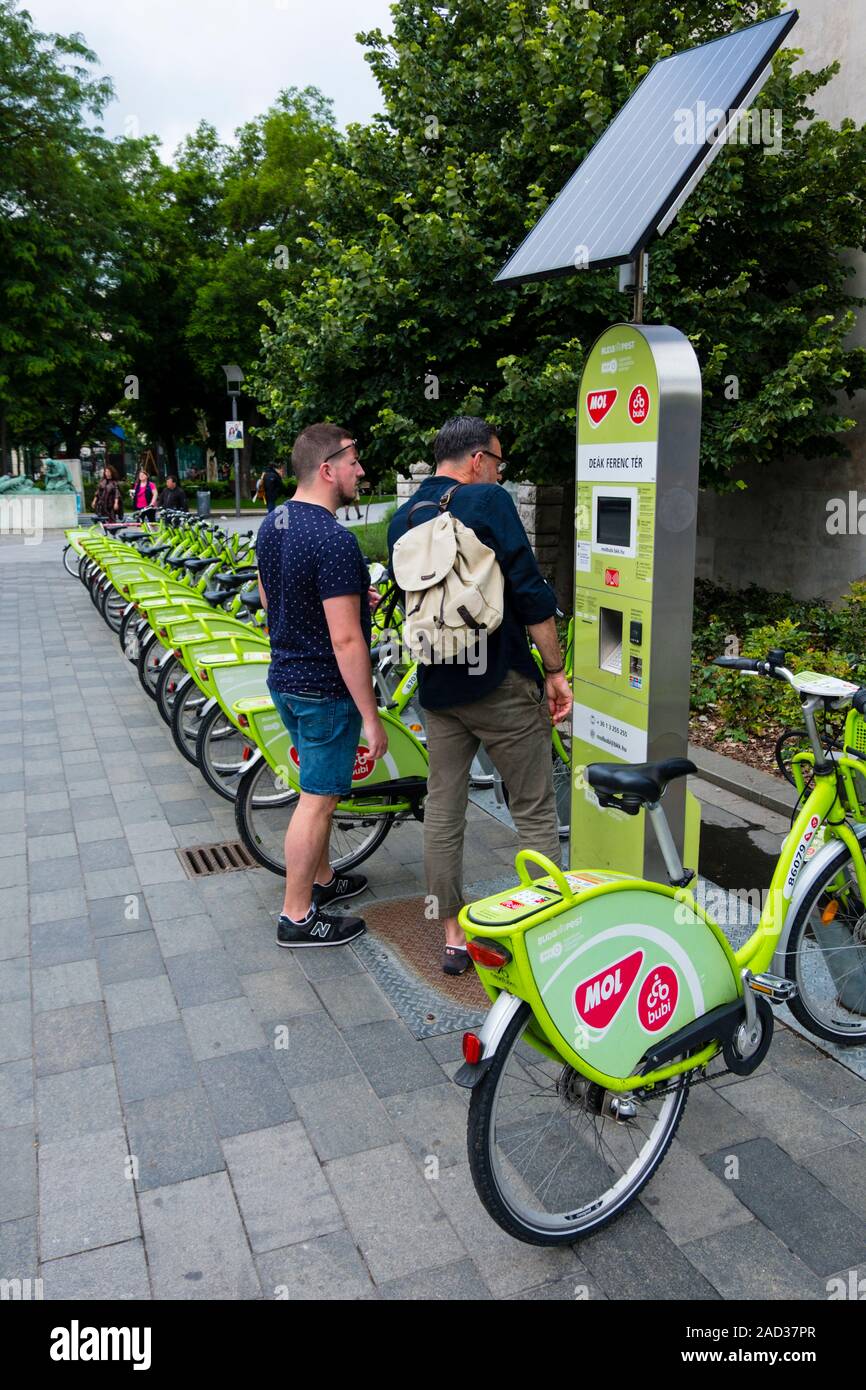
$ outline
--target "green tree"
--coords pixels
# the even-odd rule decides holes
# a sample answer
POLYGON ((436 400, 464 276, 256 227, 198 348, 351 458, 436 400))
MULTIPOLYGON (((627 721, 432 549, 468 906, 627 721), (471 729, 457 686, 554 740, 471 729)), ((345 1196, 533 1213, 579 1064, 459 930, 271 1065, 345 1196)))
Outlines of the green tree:
MULTIPOLYGON (((301 247, 309 272, 274 308, 255 385, 275 444, 284 448, 301 427, 322 415, 343 421, 370 442, 369 456, 380 469, 413 463, 444 416, 461 411, 482 412, 498 423, 520 476, 552 482, 572 477, 574 406, 582 359, 600 329, 630 313, 609 270, 503 290, 492 278, 656 59, 779 12, 778 0, 693 0, 679 7, 664 0, 597 0, 591 10, 562 0, 511 0, 495 7, 483 0, 400 0, 392 8, 394 32, 359 35, 382 93, 384 114, 366 126, 350 128, 340 162, 318 160, 307 183, 314 217, 301 247)), ((837 70, 795 74, 792 50, 778 56, 761 105, 784 112, 782 153, 732 146, 723 152, 665 239, 654 243, 648 321, 674 322, 690 336, 701 360, 705 384, 703 480, 719 489, 733 486, 742 467, 790 452, 841 454, 849 422, 838 414, 837 393, 866 385, 866 353, 844 346, 854 306, 838 251, 864 245, 866 210, 858 191, 866 185, 866 131, 846 121, 839 131, 815 119, 808 100, 837 70), (730 376, 739 378, 739 400, 727 399, 730 376)))

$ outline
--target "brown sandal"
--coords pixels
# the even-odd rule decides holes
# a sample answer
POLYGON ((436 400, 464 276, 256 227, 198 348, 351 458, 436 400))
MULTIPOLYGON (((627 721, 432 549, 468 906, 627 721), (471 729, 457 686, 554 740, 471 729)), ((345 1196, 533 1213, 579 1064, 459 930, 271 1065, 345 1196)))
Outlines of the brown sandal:
POLYGON ((460 976, 469 968, 470 958, 467 949, 446 945, 444 949, 442 970, 445 974, 451 976, 460 976))

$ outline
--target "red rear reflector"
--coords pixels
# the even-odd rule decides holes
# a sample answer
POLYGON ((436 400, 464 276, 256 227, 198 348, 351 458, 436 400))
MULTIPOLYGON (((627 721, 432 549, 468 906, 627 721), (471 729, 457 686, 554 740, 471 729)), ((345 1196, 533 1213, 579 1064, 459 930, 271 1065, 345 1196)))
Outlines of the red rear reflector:
POLYGON ((176 660, 181 660, 182 656, 182 652, 176 648, 173 653, 176 660))
POLYGON ((200 680, 205 682, 209 680, 208 670, 200 668, 198 673, 200 680))
POLYGON ((245 714, 238 714, 238 724, 243 728, 249 728, 249 720, 245 714))
POLYGON ((509 963, 512 958, 510 953, 502 944, 479 938, 475 938, 467 943, 467 950, 470 957, 476 964, 489 968, 499 968, 509 963))
POLYGON ((242 760, 247 761, 252 755, 252 748, 248 746, 245 746, 242 752, 242 760))
POLYGON ((482 1052, 482 1046, 481 1041, 477 1035, 470 1032, 464 1034, 462 1041, 462 1050, 465 1061, 471 1065, 475 1065, 481 1060, 482 1052))

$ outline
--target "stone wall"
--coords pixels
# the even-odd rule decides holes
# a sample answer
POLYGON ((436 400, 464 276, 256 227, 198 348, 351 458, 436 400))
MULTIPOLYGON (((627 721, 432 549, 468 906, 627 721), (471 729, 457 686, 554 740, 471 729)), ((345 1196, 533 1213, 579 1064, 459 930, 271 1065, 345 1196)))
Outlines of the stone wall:
POLYGON ((522 482, 518 484, 517 506, 520 517, 543 574, 551 583, 555 582, 559 551, 561 516, 563 501, 563 490, 562 486, 538 485, 522 482))

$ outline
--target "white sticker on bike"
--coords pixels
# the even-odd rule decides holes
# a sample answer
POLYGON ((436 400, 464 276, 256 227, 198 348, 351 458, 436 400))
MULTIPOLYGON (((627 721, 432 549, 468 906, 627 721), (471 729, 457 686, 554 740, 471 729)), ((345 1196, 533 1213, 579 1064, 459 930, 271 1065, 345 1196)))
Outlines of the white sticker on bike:
POLYGON ((797 878, 804 863, 809 855, 810 848, 820 826, 820 820, 818 816, 813 815, 810 820, 809 825, 800 842, 796 851, 782 890, 783 898, 789 901, 792 897, 797 878))

